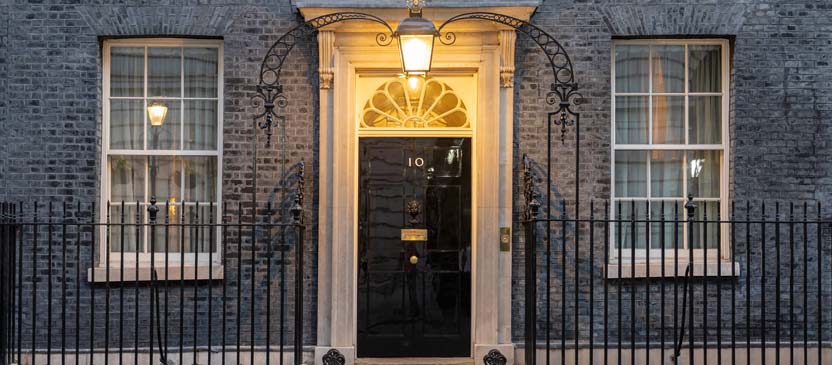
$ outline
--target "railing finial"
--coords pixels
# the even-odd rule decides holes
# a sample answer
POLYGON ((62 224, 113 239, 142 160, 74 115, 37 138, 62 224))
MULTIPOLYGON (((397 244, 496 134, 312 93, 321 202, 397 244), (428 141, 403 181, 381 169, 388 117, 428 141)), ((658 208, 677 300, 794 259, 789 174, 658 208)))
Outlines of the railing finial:
POLYGON ((151 224, 155 224, 156 222, 158 210, 159 210, 157 206, 156 207, 157 201, 155 197, 156 196, 151 196, 150 201, 149 200, 150 205, 148 206, 149 222, 151 224))
POLYGON ((687 202, 684 207, 685 208, 687 212, 687 216, 689 221, 692 221, 695 214, 695 211, 697 207, 693 200, 694 199, 693 194, 689 193, 687 197, 687 202))

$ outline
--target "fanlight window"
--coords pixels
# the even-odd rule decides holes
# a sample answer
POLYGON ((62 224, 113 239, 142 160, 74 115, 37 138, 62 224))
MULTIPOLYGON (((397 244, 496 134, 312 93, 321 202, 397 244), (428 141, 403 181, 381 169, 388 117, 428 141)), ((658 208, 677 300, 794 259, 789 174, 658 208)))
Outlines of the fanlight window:
POLYGON ((447 84, 432 78, 425 79, 418 78, 396 78, 386 82, 376 90, 365 104, 360 117, 362 128, 466 128, 470 126, 467 109, 463 101, 447 84))

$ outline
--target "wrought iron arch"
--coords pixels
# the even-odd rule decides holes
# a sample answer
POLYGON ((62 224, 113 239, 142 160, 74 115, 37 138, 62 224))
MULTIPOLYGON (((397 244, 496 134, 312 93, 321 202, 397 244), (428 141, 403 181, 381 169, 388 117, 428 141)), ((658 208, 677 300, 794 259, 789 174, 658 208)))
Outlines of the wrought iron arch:
MULTIPOLYGON (((551 105, 557 105, 557 109, 548 114, 548 122, 561 126, 561 140, 565 137, 566 127, 573 126, 577 123, 578 115, 571 107, 580 104, 582 97, 578 90, 578 85, 575 79, 572 61, 565 49, 554 37, 536 25, 521 19, 501 14, 489 12, 472 12, 458 15, 448 19, 437 28, 437 37, 444 45, 450 45, 456 42, 456 35, 452 32, 441 33, 449 24, 464 20, 476 20, 491 21, 511 27, 527 36, 539 46, 548 59, 554 79, 546 98, 546 102, 551 105)), ((271 139, 271 128, 285 119, 274 112, 275 107, 284 108, 289 102, 283 93, 283 86, 280 81, 281 71, 287 57, 300 39, 308 39, 315 35, 320 28, 343 21, 361 20, 375 22, 385 27, 389 33, 380 32, 376 36, 377 45, 386 46, 392 42, 394 31, 386 21, 374 15, 358 12, 339 12, 320 16, 304 22, 287 31, 270 47, 261 64, 256 94, 252 99, 255 105, 262 104, 263 111, 254 116, 255 120, 265 119, 255 124, 267 133, 267 147, 271 139)))
POLYGON ((491 12, 470 12, 451 17, 437 28, 437 37, 444 45, 451 45, 456 42, 456 34, 450 31, 443 34, 442 30, 448 25, 455 22, 466 20, 477 20, 490 21, 508 26, 527 36, 538 45, 548 59, 554 79, 546 98, 546 102, 550 105, 557 105, 557 109, 549 113, 548 118, 550 123, 561 126, 561 135, 562 143, 565 137, 566 127, 576 125, 578 112, 572 110, 572 106, 580 104, 582 98, 574 74, 573 64, 564 47, 551 35, 539 27, 527 21, 510 16, 491 12))
POLYGON ((262 106, 262 111, 254 116, 256 126, 264 130, 267 136, 266 147, 270 145, 272 132, 272 128, 285 121, 285 117, 275 112, 275 107, 283 109, 288 105, 288 101, 283 92, 283 86, 280 81, 281 71, 288 56, 300 40, 308 40, 315 36, 320 28, 340 22, 361 20, 374 22, 383 25, 390 33, 381 32, 376 35, 376 42, 381 46, 387 46, 392 42, 393 30, 389 24, 379 17, 369 14, 358 12, 340 12, 320 16, 301 23, 283 34, 268 50, 261 64, 256 92, 252 99, 252 104, 259 110, 262 106))
MULTIPOLYGON (((475 20, 490 21, 510 27, 527 36, 540 47, 547 59, 554 79, 545 98, 547 104, 554 106, 554 110, 548 112, 547 127, 546 198, 547 213, 551 198, 551 152, 553 126, 560 126, 561 142, 564 143, 567 127, 575 126, 575 212, 578 213, 578 200, 580 189, 580 115, 573 107, 580 104, 583 98, 579 92, 578 84, 575 80, 573 64, 564 47, 546 31, 527 21, 510 16, 491 12, 470 12, 451 17, 438 27, 435 35, 444 45, 453 45, 457 36, 451 31, 441 33, 449 24, 465 20, 475 20)), ((283 92, 283 85, 280 80, 282 69, 288 56, 300 40, 307 40, 315 36, 320 28, 340 22, 354 20, 375 22, 384 26, 389 33, 381 32, 376 35, 376 43, 383 47, 391 44, 395 33, 389 24, 377 16, 359 12, 338 12, 317 17, 299 24, 284 34, 270 47, 261 64, 258 81, 252 103, 256 110, 252 127, 253 184, 252 191, 252 201, 256 210, 257 179, 257 129, 263 129, 267 136, 266 147, 270 145, 273 127, 280 126, 284 137, 286 117, 277 112, 275 108, 284 109, 289 103, 283 92)), ((527 230, 534 231, 540 210, 540 203, 534 187, 534 178, 527 173, 524 177, 524 194, 526 202, 524 221, 527 230)), ((536 314, 526 306, 526 346, 533 349, 536 342, 536 332, 532 324, 536 322, 536 314)), ((295 349, 299 352, 302 345, 302 325, 296 317, 296 334, 295 349)), ((532 285, 526 287, 526 299, 533 301, 536 297, 536 289, 532 285)), ((297 221, 302 221, 302 207, 298 203, 292 209, 297 221)), ((535 351, 526 351, 526 363, 535 363, 535 351)), ((527 257, 534 258, 534 250, 526 246, 527 257)), ((526 266, 527 275, 534 277, 528 270, 532 267, 526 266)), ((285 142, 281 147, 285 158, 285 142)), ((528 159, 524 158, 524 164, 528 164, 528 159)))

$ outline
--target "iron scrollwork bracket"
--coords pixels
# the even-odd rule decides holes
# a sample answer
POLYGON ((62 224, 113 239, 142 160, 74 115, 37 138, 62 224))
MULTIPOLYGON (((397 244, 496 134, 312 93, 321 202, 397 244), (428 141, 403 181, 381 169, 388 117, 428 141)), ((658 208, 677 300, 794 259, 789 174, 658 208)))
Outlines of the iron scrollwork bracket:
POLYGON ((270 146, 273 127, 276 128, 286 121, 286 116, 281 112, 288 105, 288 101, 283 93, 281 85, 264 85, 262 84, 257 86, 256 93, 252 98, 252 104, 257 108, 262 106, 263 111, 254 117, 258 128, 265 131, 267 137, 266 146, 270 146))
POLYGON ((442 33, 443 29, 449 24, 457 21, 474 19, 494 22, 511 27, 517 31, 526 35, 541 48, 548 60, 553 74, 554 80, 546 97, 546 102, 550 105, 557 105, 556 109, 548 114, 548 122, 561 127, 561 142, 565 141, 566 128, 577 125, 577 113, 570 108, 580 104, 583 98, 578 91, 578 85, 575 80, 573 65, 565 49, 555 38, 539 27, 524 20, 502 14, 487 12, 472 12, 458 15, 450 18, 437 28, 437 37, 443 45, 453 45, 456 40, 456 35, 449 31, 442 33))
POLYGON ((255 94, 252 98, 252 106, 260 112, 255 113, 254 119, 257 127, 265 131, 267 138, 266 146, 270 145, 272 133, 272 129, 286 121, 286 116, 280 110, 284 109, 288 104, 280 79, 283 67, 288 56, 300 41, 312 41, 320 28, 339 22, 357 20, 370 21, 383 25, 387 31, 376 34, 376 43, 383 47, 391 44, 394 37, 394 32, 391 26, 382 19, 373 15, 359 12, 338 12, 317 17, 302 23, 296 26, 281 36, 269 49, 261 64, 258 83, 255 94))
POLYGON ((568 84, 560 84, 552 83, 546 98, 548 104, 553 105, 557 103, 558 108, 555 111, 548 113, 548 122, 561 127, 561 142, 565 143, 565 135, 567 127, 571 127, 577 125, 577 113, 572 110, 572 106, 580 105, 582 101, 583 97, 578 91, 578 87, 576 83, 568 84))

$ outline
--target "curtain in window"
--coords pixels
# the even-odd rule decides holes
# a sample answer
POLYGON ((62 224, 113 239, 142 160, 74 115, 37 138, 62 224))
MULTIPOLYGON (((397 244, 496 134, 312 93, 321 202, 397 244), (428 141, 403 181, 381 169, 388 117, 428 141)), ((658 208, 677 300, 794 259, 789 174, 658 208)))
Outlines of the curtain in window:
MULTIPOLYGON (((679 144, 684 143, 683 127, 684 123, 684 96, 654 95, 652 101, 652 125, 652 144, 679 144)), ((684 46, 677 46, 654 46, 652 54, 652 72, 653 76, 652 87, 653 94, 672 93, 684 93, 684 67, 685 57, 684 46)))
MULTIPOLYGON (((689 144, 721 144, 721 95, 690 95, 689 100, 689 119, 688 134, 689 144)), ((689 50, 689 93, 719 93, 721 89, 721 47, 713 45, 690 45, 689 50)))

